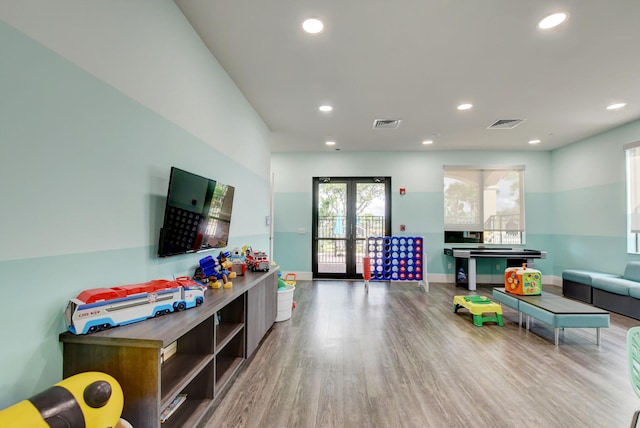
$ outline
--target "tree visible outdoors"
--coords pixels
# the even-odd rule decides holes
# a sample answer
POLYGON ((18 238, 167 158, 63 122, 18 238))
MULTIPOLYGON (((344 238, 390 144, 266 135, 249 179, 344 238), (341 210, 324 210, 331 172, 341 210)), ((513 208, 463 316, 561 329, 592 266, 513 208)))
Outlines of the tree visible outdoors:
MULTIPOLYGON (((320 238, 332 238, 345 239, 348 227, 346 218, 347 204, 347 187, 345 183, 321 183, 319 187, 318 200, 318 233, 320 238)), ((380 183, 357 183, 355 206, 356 211, 355 216, 356 222, 354 231, 357 238, 362 238, 374 234, 381 235, 384 231, 384 210, 380 216, 377 211, 383 210, 385 201, 385 185, 380 183)), ((324 252, 342 252, 336 247, 345 245, 343 241, 325 240, 320 242, 320 250, 324 252)))
POLYGON ((520 190, 520 173, 517 171, 507 171, 500 180, 500 184, 504 183, 506 186, 499 185, 498 197, 501 203, 498 205, 496 210, 498 215, 507 215, 511 214, 516 215, 520 215, 520 205, 521 207, 520 198, 521 197, 520 190), (503 193, 503 188, 508 186, 508 194, 506 188, 505 188, 503 193))
POLYGON ((445 225, 450 225, 455 229, 462 227, 469 231, 484 231, 483 242, 498 243, 521 243, 524 227, 522 213, 522 170, 516 169, 510 170, 488 169, 471 169, 450 169, 445 172, 444 183, 444 199, 445 225))
MULTIPOLYGON (((344 215, 346 210, 346 187, 344 183, 322 183, 319 187, 319 218, 331 216, 344 215)), ((356 216, 361 217, 373 201, 380 200, 384 201, 384 184, 373 183, 371 184, 359 184, 356 205, 356 216)))
POLYGON ((319 187, 319 207, 318 214, 320 218, 331 216, 335 216, 339 213, 344 213, 346 205, 346 185, 343 183, 322 183, 319 187))
POLYGON ((480 216, 478 203, 479 199, 479 187, 478 183, 472 182, 467 182, 445 177, 444 201, 445 203, 445 224, 478 224, 480 221, 480 216))

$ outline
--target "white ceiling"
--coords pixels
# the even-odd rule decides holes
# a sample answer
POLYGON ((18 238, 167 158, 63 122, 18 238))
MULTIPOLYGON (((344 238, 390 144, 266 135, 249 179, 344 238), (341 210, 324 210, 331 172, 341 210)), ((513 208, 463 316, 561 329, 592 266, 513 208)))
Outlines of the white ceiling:
POLYGON ((640 118, 640 0, 322 0, 175 0, 188 20, 273 133, 272 152, 353 151, 510 150, 551 150, 640 118), (556 11, 568 11, 569 19, 557 28, 543 32, 536 27, 539 20, 556 11), (313 36, 303 32, 300 23, 309 16, 324 20, 324 32, 313 36), (512 130, 487 130, 498 119, 526 119, 512 130), (398 129, 372 129, 374 119, 402 119, 398 129), (612 102, 627 102, 626 108, 611 112, 604 108, 612 102), (470 101, 475 107, 469 111, 456 111, 457 104, 470 101), (317 110, 321 104, 331 104, 335 110, 327 114, 317 110), (327 138, 338 142, 333 148, 324 145, 327 138), (527 144, 534 137, 543 141, 536 146, 527 144), (435 141, 430 147, 420 144, 425 138, 435 141))

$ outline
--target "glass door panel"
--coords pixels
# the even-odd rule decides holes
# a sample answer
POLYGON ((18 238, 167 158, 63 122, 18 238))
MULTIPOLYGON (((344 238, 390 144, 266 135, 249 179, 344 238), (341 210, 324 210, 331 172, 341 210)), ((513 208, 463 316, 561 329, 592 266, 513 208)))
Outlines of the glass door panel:
POLYGON ((356 209, 355 232, 354 237, 356 241, 356 252, 355 256, 356 270, 357 274, 362 275, 363 269, 362 259, 365 254, 366 242, 366 238, 372 236, 383 236, 387 235, 386 221, 388 217, 387 213, 386 194, 386 182, 363 183, 359 182, 356 185, 356 209))
POLYGON ((390 230, 390 178, 314 178, 313 240, 313 277, 324 278, 357 279, 362 277, 362 258, 365 254, 366 238, 370 236, 385 236, 390 230))
POLYGON ((347 182, 335 182, 319 183, 318 188, 318 211, 316 232, 317 236, 316 240, 317 246, 315 253, 317 258, 317 272, 323 274, 346 274, 347 270, 346 264, 347 246, 347 224, 346 220, 347 206, 347 182))

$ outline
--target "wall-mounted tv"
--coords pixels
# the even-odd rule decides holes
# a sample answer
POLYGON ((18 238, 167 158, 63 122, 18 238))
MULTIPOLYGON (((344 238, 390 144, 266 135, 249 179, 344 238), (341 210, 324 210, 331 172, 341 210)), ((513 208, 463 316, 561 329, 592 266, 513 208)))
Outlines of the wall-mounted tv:
POLYGON ((226 247, 228 242, 234 194, 234 187, 177 168, 172 166, 165 209, 163 225, 160 233, 158 255, 164 257, 226 247))

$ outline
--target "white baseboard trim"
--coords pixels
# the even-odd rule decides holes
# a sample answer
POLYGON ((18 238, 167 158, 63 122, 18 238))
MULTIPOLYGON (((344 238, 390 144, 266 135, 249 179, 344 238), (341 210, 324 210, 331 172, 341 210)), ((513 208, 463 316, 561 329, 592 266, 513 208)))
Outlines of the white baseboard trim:
POLYGON ((282 277, 284 278, 288 273, 292 273, 296 275, 296 280, 312 280, 313 276, 312 272, 297 272, 285 271, 281 271, 282 277))
MULTIPOLYGON (((503 277, 500 275, 477 275, 477 284, 483 285, 484 284, 490 284, 498 286, 503 282, 503 277)), ((455 278, 454 274, 428 274, 428 281, 435 283, 455 283, 455 278)), ((551 275, 543 275, 543 285, 547 285, 562 286, 562 279, 563 278, 551 275)))

